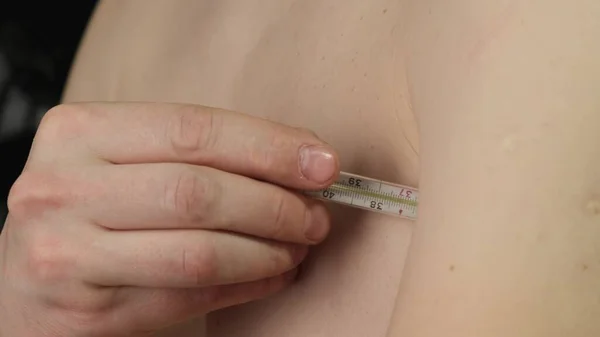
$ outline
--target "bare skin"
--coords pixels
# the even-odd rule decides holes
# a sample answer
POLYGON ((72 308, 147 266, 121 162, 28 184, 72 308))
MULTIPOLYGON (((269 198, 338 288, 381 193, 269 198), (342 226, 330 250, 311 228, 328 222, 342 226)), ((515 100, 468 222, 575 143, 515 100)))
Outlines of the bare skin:
POLYGON ((600 3, 593 1, 442 1, 414 1, 404 9, 409 56, 406 61, 413 105, 418 113, 422 140, 420 215, 388 337, 473 336, 498 337, 502 336, 587 337, 600 335, 600 168, 600 42, 600 3))
MULTIPOLYGON (((443 1, 349 1, 319 0, 298 2, 290 1, 113 1, 104 1, 92 22, 72 74, 64 100, 118 100, 190 102, 230 109, 313 130, 338 150, 343 170, 420 187, 424 196, 406 270, 404 266, 414 225, 406 221, 332 207, 334 226, 330 238, 310 254, 302 279, 277 297, 211 314, 207 321, 209 336, 388 336, 547 336, 591 336, 599 334, 598 278, 600 166, 597 93, 600 51, 592 36, 597 36, 600 10, 595 2, 517 1, 484 6, 465 0, 445 6, 443 1), (557 179, 570 188, 560 194, 542 193, 556 188, 557 179), (458 199, 456 190, 468 191, 458 199)), ((194 336, 204 328, 202 319, 163 335, 194 336)))
MULTIPOLYGON (((83 45, 65 96, 65 101, 96 100, 174 101, 195 103, 240 111, 291 125, 310 128, 338 151, 342 170, 414 186, 418 184, 418 144, 416 123, 406 98, 398 25, 400 10, 398 3, 387 1, 350 1, 341 6, 337 1, 273 2, 195 1, 163 1, 106 1, 100 6, 83 45)), ((328 240, 309 255, 300 281, 280 296, 211 315, 208 321, 210 336, 237 336, 243 330, 245 336, 285 335, 290 336, 383 336, 387 328, 401 276, 413 224, 408 221, 332 207, 334 226, 328 240)))

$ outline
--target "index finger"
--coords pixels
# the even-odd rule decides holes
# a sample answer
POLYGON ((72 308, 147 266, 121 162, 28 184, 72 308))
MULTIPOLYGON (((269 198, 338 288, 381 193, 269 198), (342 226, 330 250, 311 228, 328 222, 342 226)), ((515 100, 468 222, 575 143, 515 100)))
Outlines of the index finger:
POLYGON ((44 123, 79 123, 74 127, 60 128, 84 133, 79 137, 88 153, 115 164, 125 164, 175 162, 206 166, 294 188, 307 189, 317 189, 328 185, 334 181, 339 171, 338 158, 333 148, 311 132, 231 111, 195 105, 162 103, 76 103, 59 106, 53 109, 44 123))

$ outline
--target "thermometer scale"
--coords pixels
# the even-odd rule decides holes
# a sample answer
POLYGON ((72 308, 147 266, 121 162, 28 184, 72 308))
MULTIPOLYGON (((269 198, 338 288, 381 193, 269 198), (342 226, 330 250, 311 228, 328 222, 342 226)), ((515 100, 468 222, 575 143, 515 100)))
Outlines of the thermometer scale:
POLYGON ((418 196, 419 194, 417 189, 411 187, 383 181, 345 172, 341 172, 337 180, 326 189, 304 192, 309 196, 319 199, 340 204, 395 216, 415 220, 417 216, 418 196))

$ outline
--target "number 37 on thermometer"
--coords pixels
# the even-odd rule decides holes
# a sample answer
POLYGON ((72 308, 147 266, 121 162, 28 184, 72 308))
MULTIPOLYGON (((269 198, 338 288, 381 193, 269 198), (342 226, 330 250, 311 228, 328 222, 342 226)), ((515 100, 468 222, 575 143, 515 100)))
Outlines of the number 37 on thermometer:
POLYGON ((379 180, 344 172, 341 172, 338 180, 326 189, 317 191, 312 191, 306 192, 309 196, 349 206, 356 207, 373 211, 415 220, 417 215, 418 195, 418 190, 410 187, 391 183, 379 180))

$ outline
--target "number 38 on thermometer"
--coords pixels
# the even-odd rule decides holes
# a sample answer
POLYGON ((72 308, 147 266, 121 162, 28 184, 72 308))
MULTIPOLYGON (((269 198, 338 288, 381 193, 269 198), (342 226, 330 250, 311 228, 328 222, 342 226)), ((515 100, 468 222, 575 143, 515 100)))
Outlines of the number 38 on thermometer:
POLYGON ((415 220, 417 215, 418 195, 418 190, 414 188, 409 187, 344 172, 341 172, 338 180, 326 189, 317 191, 310 191, 305 193, 316 198, 350 206, 366 209, 373 211, 415 220))

